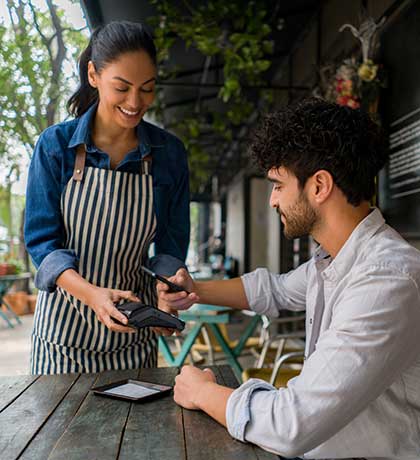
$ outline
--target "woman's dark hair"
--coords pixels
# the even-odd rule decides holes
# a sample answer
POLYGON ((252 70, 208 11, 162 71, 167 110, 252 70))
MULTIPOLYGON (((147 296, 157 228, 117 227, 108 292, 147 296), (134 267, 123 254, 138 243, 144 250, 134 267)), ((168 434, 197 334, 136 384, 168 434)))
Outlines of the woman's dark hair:
POLYGON ((283 108, 276 112, 266 115, 254 133, 250 148, 252 156, 266 174, 272 168, 286 167, 298 178, 299 185, 303 188, 308 178, 321 169, 329 171, 337 185, 344 194, 351 205, 358 206, 362 201, 371 199, 375 190, 375 176, 386 163, 388 158, 387 138, 379 127, 364 110, 346 107, 317 98, 309 98, 296 105, 283 108))
POLYGON ((144 27, 141 23, 137 23, 125 21, 115 21, 94 30, 92 34, 88 45, 79 58, 79 65, 80 85, 76 92, 71 96, 67 104, 68 109, 71 115, 78 117, 87 111, 92 105, 98 101, 98 93, 97 89, 90 86, 88 79, 88 62, 92 61, 97 72, 101 71, 105 65, 114 61, 121 55, 128 52, 133 52, 141 50, 146 51, 153 63, 156 64, 156 49, 151 35, 144 27))

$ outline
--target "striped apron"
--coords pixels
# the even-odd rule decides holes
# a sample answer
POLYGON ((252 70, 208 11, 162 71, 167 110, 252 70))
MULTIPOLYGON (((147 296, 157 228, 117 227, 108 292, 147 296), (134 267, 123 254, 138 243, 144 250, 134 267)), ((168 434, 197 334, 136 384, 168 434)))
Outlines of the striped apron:
MULTIPOLYGON (((153 186, 150 161, 142 160, 140 174, 88 167, 84 168, 86 153, 83 145, 77 149, 75 171, 62 193, 61 208, 66 235, 65 248, 74 250, 79 260, 79 274, 93 285, 108 288, 133 291, 144 303, 156 305, 155 282, 138 268, 147 258, 148 250, 156 231, 156 218, 153 209, 153 186)), ((150 328, 140 329, 134 334, 113 332, 99 322, 93 310, 58 286, 54 292, 39 291, 32 335, 31 374, 51 374, 75 372, 97 372, 114 369, 125 369, 157 366, 157 338, 150 328)))

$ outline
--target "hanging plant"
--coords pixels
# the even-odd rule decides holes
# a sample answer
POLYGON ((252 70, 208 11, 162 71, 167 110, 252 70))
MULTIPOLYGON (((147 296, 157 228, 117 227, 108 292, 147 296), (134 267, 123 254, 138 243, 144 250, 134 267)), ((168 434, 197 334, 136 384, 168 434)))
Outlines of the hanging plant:
MULTIPOLYGON (((168 1, 152 0, 158 12, 158 16, 152 19, 159 62, 159 80, 164 81, 176 77, 178 69, 168 69, 167 65, 172 47, 177 39, 181 38, 187 46, 198 50, 211 61, 221 62, 223 79, 217 97, 223 102, 224 108, 222 117, 217 113, 208 114, 194 106, 191 116, 171 125, 171 129, 180 136, 189 149, 190 163, 192 175, 192 188, 196 190, 207 172, 209 155, 200 142, 202 133, 210 130, 219 135, 218 146, 223 151, 234 138, 234 134, 237 127, 247 122, 252 111, 257 109, 255 100, 271 101, 271 96, 267 90, 254 89, 249 92, 246 87, 255 87, 264 84, 264 74, 270 67, 274 44, 271 38, 272 29, 269 16, 270 2, 261 0, 247 2, 215 0, 192 6, 186 0, 182 3, 183 9, 168 1)), ((164 101, 160 100, 156 108, 157 113, 164 111, 164 101)))

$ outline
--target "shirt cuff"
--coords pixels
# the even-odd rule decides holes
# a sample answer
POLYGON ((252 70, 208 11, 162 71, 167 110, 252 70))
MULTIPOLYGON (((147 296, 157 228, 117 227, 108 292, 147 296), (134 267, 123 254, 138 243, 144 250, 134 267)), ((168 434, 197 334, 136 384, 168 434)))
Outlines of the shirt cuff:
POLYGON ((147 268, 148 268, 157 274, 163 276, 171 276, 175 275, 177 271, 181 268, 185 268, 187 270, 185 263, 179 259, 173 256, 166 254, 159 254, 149 259, 146 264, 147 268))
POLYGON ((271 391, 277 389, 263 380, 255 379, 250 379, 232 393, 228 400, 226 408, 226 419, 228 431, 232 437, 245 443, 245 432, 247 424, 251 419, 250 406, 252 398, 255 392, 265 390, 271 391))
POLYGON ((54 292, 56 288, 56 281, 60 274, 69 268, 78 271, 78 259, 75 253, 75 251, 66 249, 58 249, 48 254, 41 263, 35 276, 35 285, 38 289, 50 292, 54 292))

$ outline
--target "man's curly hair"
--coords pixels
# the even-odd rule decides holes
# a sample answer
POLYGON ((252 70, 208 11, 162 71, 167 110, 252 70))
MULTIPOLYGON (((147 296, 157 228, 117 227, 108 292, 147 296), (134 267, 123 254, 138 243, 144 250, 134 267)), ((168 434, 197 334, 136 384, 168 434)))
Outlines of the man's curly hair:
POLYGON ((341 189, 350 204, 357 206, 363 201, 372 199, 375 189, 374 177, 386 163, 388 158, 388 151, 386 138, 378 125, 374 123, 366 112, 345 107, 316 98, 309 98, 294 106, 289 106, 265 116, 260 126, 255 130, 250 148, 252 156, 257 163, 266 173, 273 168, 285 167, 295 175, 302 189, 308 178, 321 169, 329 171, 336 185, 341 189))

